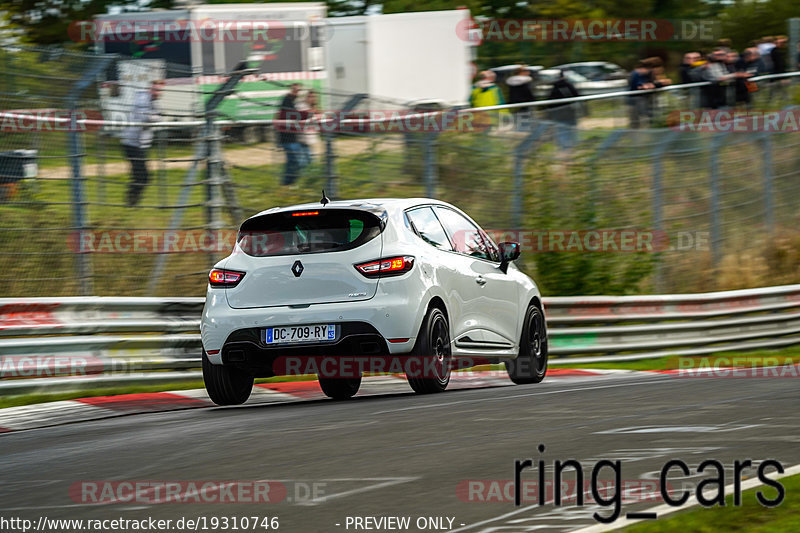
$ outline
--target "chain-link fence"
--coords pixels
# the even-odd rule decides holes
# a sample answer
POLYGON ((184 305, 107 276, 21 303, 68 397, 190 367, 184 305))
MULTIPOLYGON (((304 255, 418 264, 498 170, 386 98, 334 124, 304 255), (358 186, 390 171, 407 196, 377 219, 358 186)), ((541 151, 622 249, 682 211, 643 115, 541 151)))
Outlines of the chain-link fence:
MULTIPOLYGON (((664 126, 681 110, 694 109, 692 88, 649 96, 644 108, 649 128, 630 129, 631 98, 627 96, 577 102, 561 107, 533 106, 530 110, 472 112, 465 122, 434 120, 431 128, 392 123, 400 103, 352 95, 322 95, 351 106, 335 116, 336 126, 291 130, 308 149, 293 184, 285 185, 285 127, 272 121, 229 121, 205 112, 214 93, 188 89, 173 71, 162 93, 151 145, 137 154, 125 148, 126 124, 136 91, 148 91, 150 80, 160 76, 121 72, 113 56, 83 55, 60 50, 5 49, 0 51, 0 70, 6 80, 0 93, 0 266, 8 278, 5 296, 203 295, 209 267, 230 251, 242 218, 271 207, 319 200, 323 188, 334 199, 433 196, 461 207, 498 239, 521 241, 523 254, 518 264, 539 281, 546 294, 607 294, 696 291, 800 281, 800 137, 797 133, 682 131, 664 126), (145 166, 146 184, 138 195, 130 195, 145 166)), ((752 106, 791 109, 797 86, 765 81, 752 106)), ((193 80, 196 73, 178 73, 181 80, 193 80)))

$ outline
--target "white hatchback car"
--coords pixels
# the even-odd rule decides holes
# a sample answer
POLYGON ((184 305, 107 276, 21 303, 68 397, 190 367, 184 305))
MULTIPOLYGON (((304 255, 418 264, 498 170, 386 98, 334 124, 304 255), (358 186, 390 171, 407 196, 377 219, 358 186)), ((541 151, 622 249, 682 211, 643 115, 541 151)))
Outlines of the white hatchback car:
POLYGON ((219 405, 244 403, 250 395, 255 377, 317 372, 323 393, 334 398, 347 398, 357 393, 363 372, 404 371, 412 388, 419 393, 444 391, 456 361, 464 367, 480 362, 505 362, 510 378, 516 383, 539 383, 547 369, 547 336, 541 296, 536 284, 512 263, 519 255, 519 243, 505 242, 498 245, 473 221, 453 205, 430 199, 376 199, 328 202, 324 195, 322 202, 267 210, 248 219, 241 225, 233 253, 215 265, 209 276, 209 285, 201 323, 203 376, 210 398, 219 405))

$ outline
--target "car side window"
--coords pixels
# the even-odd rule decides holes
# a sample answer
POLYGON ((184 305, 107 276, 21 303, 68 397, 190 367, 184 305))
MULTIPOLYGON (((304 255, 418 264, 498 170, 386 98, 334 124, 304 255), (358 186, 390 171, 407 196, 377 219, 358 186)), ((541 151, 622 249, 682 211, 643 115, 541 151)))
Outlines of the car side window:
POLYGON ((453 249, 441 224, 438 219, 434 214, 430 207, 423 207, 410 210, 407 213, 408 218, 412 223, 418 234, 422 239, 433 246, 443 250, 452 251, 453 249))
POLYGON ((441 221, 445 229, 453 244, 455 251, 470 256, 489 260, 496 261, 497 253, 493 248, 489 248, 481 234, 482 232, 472 223, 467 219, 458 213, 450 209, 436 206, 435 211, 437 216, 441 221))

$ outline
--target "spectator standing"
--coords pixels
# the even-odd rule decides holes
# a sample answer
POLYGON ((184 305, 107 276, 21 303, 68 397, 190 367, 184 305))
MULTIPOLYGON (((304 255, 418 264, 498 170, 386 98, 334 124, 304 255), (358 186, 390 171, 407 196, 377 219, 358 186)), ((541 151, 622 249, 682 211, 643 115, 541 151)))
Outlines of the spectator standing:
MULTIPOLYGON (((535 97, 531 88, 532 79, 525 65, 521 65, 514 74, 507 79, 505 83, 509 88, 509 103, 521 103, 534 101, 535 97)), ((530 119, 530 107, 518 107, 512 109, 517 125, 521 122, 530 119)))
POLYGON ((489 69, 480 73, 477 81, 473 86, 470 97, 470 103, 471 107, 487 107, 505 104, 502 93, 499 88, 495 83, 496 78, 496 74, 489 69))
MULTIPOLYGON (((632 71, 629 77, 629 91, 635 91, 646 90, 656 88, 652 81, 652 72, 647 62, 643 60, 638 63, 636 68, 632 71)), ((628 97, 627 101, 629 108, 629 123, 630 127, 636 129, 642 127, 642 118, 648 116, 647 111, 647 100, 644 95, 632 95, 628 97)))
POLYGON ((308 112, 303 112, 297 109, 296 102, 300 89, 300 84, 292 83, 289 91, 283 98, 278 115, 278 120, 293 121, 288 123, 282 123, 277 125, 279 144, 286 154, 286 162, 282 182, 283 186, 293 184, 298 178, 305 162, 303 148, 298 140, 298 132, 303 126, 295 122, 308 118, 308 112))
POLYGON ((697 62, 700 58, 700 54, 696 52, 688 52, 683 55, 683 60, 679 68, 679 72, 681 81, 681 84, 686 84, 696 82, 696 76, 694 75, 694 71, 697 62))
POLYGON ((766 36, 761 39, 757 45, 760 55, 763 60, 765 64, 765 71, 770 73, 773 72, 773 67, 771 57, 771 50, 775 47, 774 40, 773 36, 766 36))
MULTIPOLYGON (((650 57, 645 60, 650 70, 650 78, 655 89, 673 84, 670 78, 666 77, 664 70, 663 62, 660 57, 650 57)), ((649 93, 645 97, 647 104, 647 116, 651 122, 658 102, 657 95, 653 93, 649 93)))
MULTIPOLYGON (((470 96, 470 105, 474 108, 495 106, 504 104, 505 102, 501 91, 495 82, 496 78, 496 74, 489 69, 480 73, 477 81, 473 86, 470 96)), ((502 111, 491 113, 479 113, 473 122, 474 127, 488 129, 494 121, 492 117, 498 117, 502 113, 509 113, 506 111, 502 111)))
MULTIPOLYGON (((782 74, 786 72, 786 59, 787 37, 783 35, 775 37, 775 45, 770 52, 770 58, 772 66, 772 74, 782 74)), ((791 82, 787 78, 773 80, 770 86, 770 100, 776 99, 785 99, 786 95, 786 85, 791 82)))
POLYGON ((710 82, 709 86, 704 88, 706 96, 705 101, 706 106, 712 109, 717 109, 723 107, 727 104, 726 97, 727 86, 736 75, 729 73, 725 62, 727 57, 727 52, 721 48, 717 48, 707 57, 707 62, 702 71, 702 80, 710 82))
MULTIPOLYGON (((307 125, 298 136, 298 141, 301 148, 301 166, 304 167, 311 163, 316 152, 316 147, 319 141, 319 135, 313 125, 307 125)), ((309 89, 302 94, 302 97, 297 100, 296 107, 300 112, 307 114, 307 118, 312 118, 318 114, 317 101, 317 95, 313 90, 309 89)))
POLYGON ((755 82, 750 82, 748 78, 759 74, 759 69, 760 55, 756 47, 751 47, 744 50, 743 54, 739 57, 734 66, 736 74, 735 85, 735 104, 747 106, 751 104, 752 98, 750 93, 758 89, 755 82))
MULTIPOLYGON (((577 102, 569 102, 571 103, 551 104, 547 113, 548 119, 556 122, 556 138, 557 142, 562 149, 567 150, 571 149, 576 143, 576 129, 579 111, 581 104, 577 102)), ((554 83, 548 98, 550 100, 556 100, 576 97, 580 95, 574 85, 569 81, 565 75, 565 71, 559 69, 560 76, 554 83)))
POLYGON ((775 45, 770 51, 770 56, 772 64, 772 74, 781 74, 786 72, 786 48, 788 40, 786 36, 778 36, 775 40, 775 45))
MULTIPOLYGON (((151 147, 153 138, 153 130, 138 124, 134 124, 123 128, 121 136, 121 143, 126 157, 131 165, 131 178, 127 194, 127 203, 131 206, 137 205, 141 197, 143 191, 149 180, 149 174, 147 166, 147 150, 151 147)), ((159 110, 156 104, 163 86, 163 80, 153 81, 148 90, 138 90, 135 94, 129 121, 134 123, 157 122, 160 117, 159 110)))

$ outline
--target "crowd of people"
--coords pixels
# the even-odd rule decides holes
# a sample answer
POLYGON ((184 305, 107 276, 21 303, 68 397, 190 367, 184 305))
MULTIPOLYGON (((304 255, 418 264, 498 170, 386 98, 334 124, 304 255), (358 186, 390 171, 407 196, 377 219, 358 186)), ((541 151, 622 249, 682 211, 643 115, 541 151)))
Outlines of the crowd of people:
MULTIPOLYGON (((787 36, 764 37, 754 42, 740 53, 733 49, 730 39, 720 39, 712 50, 707 52, 699 50, 686 52, 678 70, 681 84, 709 82, 692 93, 691 106, 714 109, 726 107, 746 107, 752 104, 752 93, 759 90, 759 85, 749 79, 760 75, 785 73, 787 69, 787 36)), ((639 61, 628 77, 628 90, 632 92, 660 88, 674 83, 665 73, 664 62, 661 57, 649 57, 639 61)), ((470 107, 484 107, 505 104, 503 93, 497 85, 495 73, 488 69, 480 73, 473 86, 470 98, 470 107)), ((630 128, 648 127, 653 119, 656 100, 652 91, 626 97, 630 128)), ((506 81, 509 103, 523 103, 535 100, 532 88, 534 81, 525 65, 521 65, 506 81)), ((553 104, 546 108, 545 117, 559 123, 575 126, 581 105, 553 104)), ((555 100, 577 96, 578 92, 562 72, 560 78, 554 83, 547 100, 555 100)), ((785 95, 787 80, 778 79, 762 85, 767 89, 770 102, 785 95)), ((520 107, 512 110, 517 118, 527 116, 529 108, 520 107)))
MULTIPOLYGON (((704 108, 718 109, 724 107, 749 106, 752 101, 751 93, 759 90, 759 86, 748 79, 756 76, 785 73, 787 69, 787 36, 780 35, 775 37, 767 36, 753 42, 740 53, 733 49, 729 39, 721 39, 711 52, 693 51, 685 53, 679 70, 682 83, 711 82, 711 85, 703 87, 698 105, 704 108)), ((782 94, 785 90, 786 80, 775 80, 768 85, 770 100, 782 94)))
MULTIPOLYGON (((574 128, 577 124, 582 106, 580 103, 565 103, 553 103, 544 110, 546 118, 557 123, 555 134, 559 145, 567 149, 575 144, 575 135, 574 128)), ((496 83, 496 74, 489 69, 480 73, 472 88, 469 100, 470 106, 474 108, 495 106, 506 103, 501 90, 496 83)), ((505 81, 509 95, 508 104, 520 104, 534 101, 535 97, 532 87, 534 81, 526 65, 521 65, 505 81)), ((560 100, 579 96, 578 90, 566 76, 564 70, 558 70, 558 76, 551 84, 547 100, 560 100)), ((524 129, 532 116, 530 107, 521 106, 510 109, 514 116, 514 123, 524 129)))

